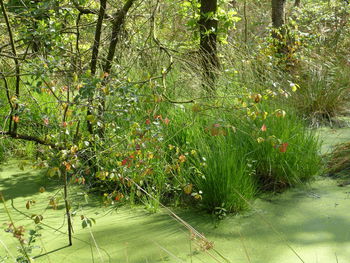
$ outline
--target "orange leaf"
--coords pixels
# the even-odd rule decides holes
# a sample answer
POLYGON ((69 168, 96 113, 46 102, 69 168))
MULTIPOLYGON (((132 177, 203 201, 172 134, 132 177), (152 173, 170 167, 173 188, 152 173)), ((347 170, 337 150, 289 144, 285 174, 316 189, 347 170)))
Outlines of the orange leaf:
POLYGON ((186 161, 186 156, 184 155, 180 155, 179 157, 179 161, 182 163, 186 161))
POLYGON ((279 150, 281 153, 285 153, 287 151, 288 143, 284 143, 279 146, 279 150))
POLYGON ((168 125, 170 121, 168 118, 166 118, 162 121, 166 124, 164 125, 168 125))
POLYGON ((13 116, 13 121, 16 123, 20 122, 19 121, 19 116, 13 116))

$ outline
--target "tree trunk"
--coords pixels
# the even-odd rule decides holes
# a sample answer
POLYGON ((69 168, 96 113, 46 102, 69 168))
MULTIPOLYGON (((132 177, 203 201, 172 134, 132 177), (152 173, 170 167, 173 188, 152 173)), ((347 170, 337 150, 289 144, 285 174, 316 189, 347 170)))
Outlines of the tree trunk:
MULTIPOLYGON (((113 24, 111 38, 109 45, 108 52, 105 64, 104 63, 103 69, 104 73, 107 73, 105 78, 101 86, 107 86, 107 80, 108 76, 111 71, 116 50, 117 45, 119 41, 120 33, 121 29, 124 24, 126 16, 129 10, 133 4, 136 0, 127 0, 123 7, 113 16, 113 24)), ((105 110, 105 94, 102 92, 100 92, 100 101, 98 111, 99 118, 103 119, 103 115, 105 110)), ((104 136, 104 127, 99 127, 98 132, 99 136, 103 138, 104 136)))
POLYGON ((281 28, 284 24, 285 23, 284 19, 285 13, 285 6, 286 0, 272 0, 272 24, 275 29, 281 28))
POLYGON ((272 27, 273 25, 272 37, 276 39, 275 44, 277 50, 277 54, 287 54, 289 49, 288 48, 288 43, 286 43, 286 31, 284 27, 285 21, 285 8, 286 0, 272 0, 272 27))
POLYGON ((299 7, 301 3, 301 0, 295 0, 294 6, 297 7, 299 7))
POLYGON ((68 228, 68 245, 71 246, 72 246, 72 224, 71 219, 70 206, 68 200, 68 189, 67 175, 67 171, 63 169, 63 172, 62 170, 64 177, 63 176, 64 184, 64 197, 66 214, 67 218, 68 228))
MULTIPOLYGON (((98 16, 98 20, 96 25, 94 41, 92 52, 92 57, 90 67, 92 77, 93 76, 95 76, 97 68, 97 64, 99 51, 100 42, 102 30, 103 21, 104 19, 107 1, 108 0, 100 0, 100 7, 98 16)), ((89 105, 87 111, 87 115, 91 115, 92 113, 92 109, 91 111, 93 98, 89 98, 89 105)), ((90 121, 87 121, 87 127, 90 134, 93 134, 93 127, 90 121)))
POLYGON ((124 5, 122 9, 118 11, 114 18, 112 31, 111 40, 108 51, 107 59, 105 64, 103 68, 105 73, 110 73, 110 72, 115 54, 117 44, 118 44, 120 32, 125 20, 126 15, 131 7, 135 1, 136 0, 128 0, 124 5))
POLYGON ((94 76, 96 72, 97 66, 98 55, 99 51, 100 41, 102 30, 103 19, 104 19, 107 1, 108 0, 100 0, 100 8, 98 16, 98 20, 96 26, 94 41, 92 53, 91 66, 90 64, 91 75, 94 76))
POLYGON ((203 76, 203 86, 210 92, 214 92, 215 90, 216 75, 215 71, 216 71, 219 65, 217 54, 217 35, 218 21, 214 18, 217 11, 217 0, 201 0, 200 13, 199 27, 200 35, 200 51, 202 56, 203 76))

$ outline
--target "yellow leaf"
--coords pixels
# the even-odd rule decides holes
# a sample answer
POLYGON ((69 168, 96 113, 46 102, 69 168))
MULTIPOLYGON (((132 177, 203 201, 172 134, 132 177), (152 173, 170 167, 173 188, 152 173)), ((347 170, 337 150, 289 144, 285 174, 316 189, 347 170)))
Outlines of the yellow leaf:
POLYGON ((186 195, 187 194, 188 195, 192 193, 193 185, 191 184, 187 184, 189 185, 186 185, 183 189, 186 195))

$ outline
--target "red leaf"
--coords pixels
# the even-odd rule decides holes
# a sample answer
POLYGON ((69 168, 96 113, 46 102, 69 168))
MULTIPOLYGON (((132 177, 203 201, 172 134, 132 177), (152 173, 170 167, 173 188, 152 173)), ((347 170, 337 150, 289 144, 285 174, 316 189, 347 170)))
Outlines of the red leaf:
POLYGON ((287 151, 288 143, 283 143, 279 146, 279 150, 281 153, 285 153, 287 151))
POLYGON ((166 124, 164 125, 168 125, 170 121, 168 118, 166 118, 162 121, 166 124))
POLYGON ((19 121, 19 116, 13 116, 13 121, 16 123, 20 122, 19 121))
POLYGON ((47 118, 43 118, 43 121, 46 126, 49 125, 49 119, 47 118))

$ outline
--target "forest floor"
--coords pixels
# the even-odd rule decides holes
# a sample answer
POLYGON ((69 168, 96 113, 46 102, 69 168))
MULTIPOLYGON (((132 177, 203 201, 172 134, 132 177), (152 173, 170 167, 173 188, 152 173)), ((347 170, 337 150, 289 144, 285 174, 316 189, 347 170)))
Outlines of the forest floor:
MULTIPOLYGON (((0 172, 0 190, 8 201, 6 203, 17 226, 22 225, 29 229, 33 228, 32 221, 23 214, 42 214, 44 218, 41 232, 42 236, 36 243, 37 247, 32 252, 36 257, 35 262, 73 263, 88 262, 126 262, 134 263, 157 262, 226 262, 213 260, 208 253, 212 254, 219 258, 213 251, 204 252, 197 249, 195 242, 190 242, 190 234, 186 228, 178 223, 163 210, 153 214, 140 207, 115 209, 102 207, 98 201, 91 199, 86 202, 79 188, 71 187, 70 194, 78 211, 74 219, 74 238, 72 247, 67 247, 66 223, 63 205, 59 206, 57 210, 47 207, 48 200, 58 191, 28 164, 24 170, 19 169, 17 160, 12 160, 2 165, 0 172), (93 218, 97 221, 91 228, 82 228, 81 215, 93 218), (27 211, 25 203, 29 200, 35 200, 36 204, 27 211), (43 193, 39 193, 39 188, 44 185, 47 190, 43 193)), ((350 257, 350 230, 349 226, 350 196, 350 186, 339 187, 336 180, 320 176, 308 186, 291 189, 281 194, 259 199, 254 202, 252 210, 241 215, 229 216, 217 224, 213 221, 213 217, 199 212, 175 209, 176 213, 209 239, 214 242, 215 249, 232 262, 281 263, 304 262, 347 263, 350 257)), ((350 128, 330 129, 322 128, 319 133, 324 142, 322 151, 327 152, 337 143, 350 141, 350 128)), ((18 254, 16 250, 19 241, 1 229, 0 234, 0 256, 5 256, 7 249, 14 256, 18 254)), ((5 229, 2 224, 10 221, 2 206, 0 210, 0 225, 5 229)))

